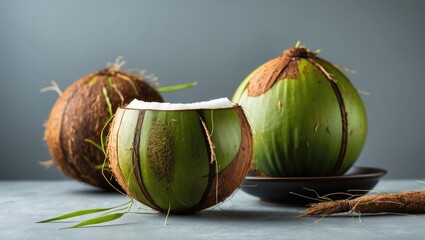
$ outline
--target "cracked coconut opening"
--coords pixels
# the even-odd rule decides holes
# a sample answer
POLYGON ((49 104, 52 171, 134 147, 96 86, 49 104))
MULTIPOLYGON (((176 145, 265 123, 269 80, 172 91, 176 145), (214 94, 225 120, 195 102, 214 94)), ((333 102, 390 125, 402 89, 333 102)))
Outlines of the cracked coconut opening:
POLYGON ((191 103, 170 103, 164 102, 166 103, 154 102, 147 102, 135 99, 128 105, 127 104, 126 109, 154 110, 172 111, 175 110, 185 110, 208 109, 218 109, 233 108, 234 104, 227 98, 219 98, 208 101, 206 101, 191 103))

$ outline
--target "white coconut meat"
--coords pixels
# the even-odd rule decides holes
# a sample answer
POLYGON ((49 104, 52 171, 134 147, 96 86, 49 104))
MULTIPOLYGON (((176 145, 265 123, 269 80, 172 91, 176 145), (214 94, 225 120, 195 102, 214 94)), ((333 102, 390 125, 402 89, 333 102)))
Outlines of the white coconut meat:
POLYGON ((147 102, 135 99, 131 103, 126 106, 127 109, 154 110, 162 110, 166 111, 181 110, 186 110, 209 109, 220 109, 231 108, 235 105, 227 98, 219 98, 208 101, 204 101, 192 103, 178 103, 156 102, 147 102))

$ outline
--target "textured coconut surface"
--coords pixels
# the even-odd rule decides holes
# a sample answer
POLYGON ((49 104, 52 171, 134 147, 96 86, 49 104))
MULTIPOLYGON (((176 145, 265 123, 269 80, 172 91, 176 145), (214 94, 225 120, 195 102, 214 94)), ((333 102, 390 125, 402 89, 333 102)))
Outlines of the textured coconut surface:
MULTIPOLYGON (((124 239, 128 240, 135 239, 237 239, 341 239, 348 240, 371 239, 424 239, 425 233, 425 215, 406 215, 354 216, 345 214, 334 217, 329 217, 322 219, 315 217, 299 217, 300 213, 305 207, 264 203, 256 198, 239 191, 218 207, 210 209, 194 215, 171 215, 168 219, 167 226, 164 226, 165 214, 129 214, 115 221, 96 226, 77 229, 58 230, 60 228, 72 225, 85 218, 78 218, 55 223, 33 223, 41 220, 73 211, 89 208, 111 207, 126 202, 127 198, 117 193, 105 192, 74 181, 0 181, 0 202, 2 207, 0 219, 0 239, 124 239)), ((374 190, 382 192, 394 192, 412 190, 423 190, 425 184, 412 180, 387 180, 383 179, 374 190)), ((153 212, 142 206, 142 212, 153 212)))
POLYGON ((158 110, 185 110, 208 109, 216 109, 231 108, 235 105, 227 98, 219 98, 213 100, 191 103, 172 103, 164 102, 166 103, 158 102, 147 102, 135 99, 125 108, 132 109, 158 110))

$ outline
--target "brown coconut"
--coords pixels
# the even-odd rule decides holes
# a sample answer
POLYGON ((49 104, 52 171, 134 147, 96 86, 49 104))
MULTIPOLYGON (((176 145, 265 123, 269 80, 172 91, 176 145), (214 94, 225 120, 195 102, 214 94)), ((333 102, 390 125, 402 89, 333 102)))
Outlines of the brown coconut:
MULTIPOLYGON (((135 98, 140 100, 162 102, 163 100, 159 93, 149 85, 141 78, 137 76, 111 68, 107 68, 102 70, 92 73, 78 80, 68 87, 59 98, 54 105, 46 124, 45 137, 49 150, 54 162, 64 174, 72 178, 91 185, 107 189, 112 189, 111 183, 115 186, 119 186, 113 178, 109 169, 99 169, 95 168, 105 162, 105 154, 95 146, 87 141, 87 139, 100 143, 101 132, 110 117, 106 98, 102 91, 105 88, 112 107, 113 114, 118 107, 126 105, 135 98)), ((103 133, 107 134, 109 127, 107 125, 103 133)))

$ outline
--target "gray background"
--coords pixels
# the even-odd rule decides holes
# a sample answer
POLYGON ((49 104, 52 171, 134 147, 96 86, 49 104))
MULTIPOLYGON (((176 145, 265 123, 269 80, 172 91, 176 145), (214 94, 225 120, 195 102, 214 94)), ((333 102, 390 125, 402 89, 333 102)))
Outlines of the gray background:
POLYGON ((204 1, 70 1, 44 0, 40 1, 0 0, 0 151, 1 156, 0 179, 58 179, 65 178, 56 168, 46 169, 38 165, 38 161, 51 159, 43 139, 43 125, 57 96, 54 92, 41 94, 38 89, 49 85, 51 80, 56 80, 63 89, 77 79, 102 67, 122 54, 127 61, 126 68, 134 67, 143 68, 157 75, 162 86, 198 80, 198 85, 195 89, 163 94, 167 101, 188 102, 227 96, 231 97, 238 84, 257 66, 278 55, 286 48, 294 45, 298 39, 314 50, 322 49, 321 57, 348 67, 358 72, 350 77, 356 87, 372 94, 364 97, 369 119, 369 139, 356 165, 376 166, 389 169, 388 177, 423 178, 425 167, 424 154, 425 94, 424 61, 425 51, 425 2, 415 1, 204 1))

